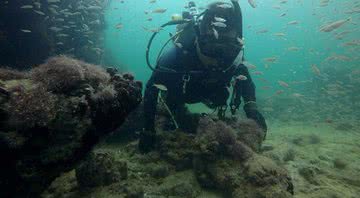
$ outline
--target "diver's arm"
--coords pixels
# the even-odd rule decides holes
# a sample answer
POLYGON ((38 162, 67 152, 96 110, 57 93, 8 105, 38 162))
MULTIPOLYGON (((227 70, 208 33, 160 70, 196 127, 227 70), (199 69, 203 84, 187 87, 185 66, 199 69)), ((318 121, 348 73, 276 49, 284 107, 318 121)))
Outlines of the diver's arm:
POLYGON ((155 119, 157 103, 158 95, 159 91, 154 85, 157 79, 159 74, 156 72, 154 72, 151 77, 149 81, 147 82, 144 97, 144 127, 143 131, 140 132, 139 142, 138 146, 141 153, 146 153, 152 150, 155 144, 155 137, 156 133, 155 128, 155 119))
POLYGON ((240 93, 243 98, 244 102, 244 110, 246 114, 247 117, 256 121, 259 126, 266 132, 267 130, 267 126, 265 120, 265 119, 259 111, 258 111, 256 102, 255 85, 251 78, 250 74, 249 73, 248 68, 243 65, 240 65, 238 69, 238 75, 242 75, 246 77, 246 80, 238 81, 239 85, 239 89, 241 93, 240 93))
POLYGON ((145 91, 144 96, 144 117, 145 121, 144 125, 144 129, 148 131, 155 131, 155 126, 154 124, 155 120, 156 110, 158 99, 158 95, 159 91, 154 85, 156 81, 158 74, 158 72, 154 72, 148 82, 147 82, 145 91))

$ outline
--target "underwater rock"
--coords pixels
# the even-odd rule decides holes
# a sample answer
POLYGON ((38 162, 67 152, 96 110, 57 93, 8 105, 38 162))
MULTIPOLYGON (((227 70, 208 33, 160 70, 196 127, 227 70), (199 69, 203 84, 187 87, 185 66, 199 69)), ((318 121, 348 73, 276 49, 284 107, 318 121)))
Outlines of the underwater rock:
POLYGON ((169 167, 166 165, 157 165, 153 167, 152 166, 151 172, 152 173, 150 173, 152 177, 158 178, 162 178, 167 177, 170 173, 169 167))
POLYGON ((208 188, 215 188, 221 190, 229 197, 291 197, 293 193, 293 186, 290 177, 285 169, 280 167, 270 159, 260 155, 253 151, 260 148, 262 139, 260 140, 263 136, 259 135, 255 135, 251 136, 241 135, 244 130, 246 135, 248 131, 252 131, 250 126, 253 126, 254 132, 257 130, 256 125, 240 125, 242 124, 233 125, 238 128, 233 128, 220 121, 215 122, 208 118, 202 118, 199 123, 198 134, 196 138, 197 149, 194 156, 193 167, 198 180, 201 186, 208 188), (257 138, 259 138, 258 142, 254 144, 247 141, 253 141, 257 138))
POLYGON ((310 134, 308 137, 310 145, 311 144, 319 144, 321 141, 320 137, 316 134, 310 134))
POLYGON ((3 76, 1 82, 3 87, 9 91, 9 96, 6 100, 0 99, 0 154, 3 158, 0 171, 0 197, 24 197, 35 197, 39 194, 61 173, 73 169, 78 161, 84 158, 100 138, 113 131, 121 125, 129 113, 138 106, 141 101, 141 83, 120 77, 115 79, 110 77, 108 73, 100 67, 63 56, 51 58, 48 61, 20 77, 9 70, 9 76, 3 76))
POLYGON ((296 151, 294 149, 290 148, 291 149, 286 150, 283 157, 283 161, 285 162, 292 161, 294 160, 296 155, 296 151))
POLYGON ((150 198, 151 197, 180 197, 193 198, 198 197, 198 196, 200 192, 200 187, 196 180, 195 175, 191 172, 193 171, 186 170, 188 171, 179 172, 169 176, 165 178, 164 179, 161 185, 160 185, 156 188, 153 189, 153 191, 148 193, 150 198))
POLYGON ((185 133, 179 130, 172 132, 163 132, 158 134, 158 142, 157 149, 159 152, 161 157, 174 166, 176 170, 182 170, 187 169, 192 167, 192 163, 194 152, 194 147, 195 149, 193 138, 194 140, 194 135, 185 133))
POLYGON ((316 177, 320 170, 318 167, 314 166, 304 165, 298 169, 299 174, 310 183, 314 185, 319 185, 319 183, 316 177))
POLYGON ((334 162, 334 167, 338 169, 345 169, 346 168, 348 164, 343 160, 338 158, 336 158, 335 160, 334 158, 333 164, 334 162))
POLYGON ((76 169, 76 175, 77 181, 80 187, 85 188, 100 186, 108 185, 121 180, 126 179, 128 175, 127 170, 127 162, 120 162, 116 161, 114 157, 111 153, 107 152, 94 152, 89 155, 76 169))

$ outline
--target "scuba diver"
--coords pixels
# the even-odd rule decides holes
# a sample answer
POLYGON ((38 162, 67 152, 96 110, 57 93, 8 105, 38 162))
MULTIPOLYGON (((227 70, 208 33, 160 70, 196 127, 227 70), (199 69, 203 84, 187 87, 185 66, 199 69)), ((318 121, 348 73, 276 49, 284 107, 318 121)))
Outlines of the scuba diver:
MULTIPOLYGON (((144 98, 144 118, 145 116, 144 130, 140 133, 139 148, 141 152, 146 153, 152 150, 156 144, 155 118, 159 92, 158 85, 162 85, 167 88, 166 104, 173 114, 177 112, 187 104, 202 102, 212 108, 217 108, 219 119, 224 118, 228 105, 233 116, 238 109, 239 109, 242 97, 244 101, 244 110, 248 118, 255 120, 258 125, 266 132, 267 126, 264 118, 257 109, 255 93, 255 86, 247 68, 243 63, 244 45, 243 40, 242 15, 239 3, 235 0, 231 0, 231 3, 221 2, 217 2, 210 4, 206 10, 199 15, 194 2, 190 2, 188 7, 191 12, 184 12, 182 17, 187 22, 177 24, 177 32, 171 39, 174 45, 167 51, 163 54, 159 56, 155 68, 149 64, 148 55, 149 45, 147 51, 147 58, 148 64, 153 71, 152 75, 146 86, 144 98), (231 84, 233 87, 233 92, 231 96, 229 92, 231 84), (230 96, 230 105, 226 104, 230 96)), ((151 43, 155 33, 149 43, 151 43)))

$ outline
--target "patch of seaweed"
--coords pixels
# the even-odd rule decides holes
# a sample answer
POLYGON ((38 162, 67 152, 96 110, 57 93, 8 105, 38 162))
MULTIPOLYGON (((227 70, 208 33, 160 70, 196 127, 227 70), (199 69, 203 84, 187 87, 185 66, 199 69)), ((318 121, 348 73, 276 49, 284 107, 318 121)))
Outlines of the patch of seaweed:
POLYGON ((29 89, 21 89, 17 92, 11 95, 11 98, 9 104, 9 112, 11 112, 10 123, 20 129, 28 129, 36 127, 45 127, 55 118, 56 114, 56 110, 55 105, 57 100, 56 96, 47 91, 44 86, 37 86, 29 89))

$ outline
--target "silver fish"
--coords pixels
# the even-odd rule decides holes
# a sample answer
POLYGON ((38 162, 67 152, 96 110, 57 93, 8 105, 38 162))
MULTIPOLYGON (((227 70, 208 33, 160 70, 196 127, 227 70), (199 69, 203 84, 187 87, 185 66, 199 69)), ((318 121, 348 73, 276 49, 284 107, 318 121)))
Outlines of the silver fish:
POLYGON ((214 28, 213 29, 214 36, 217 40, 219 38, 219 34, 217 30, 214 28))
POLYGON ((320 29, 320 31, 325 32, 330 32, 340 27, 351 20, 351 18, 347 18, 349 19, 340 20, 324 26, 320 29))
POLYGON ((248 0, 248 3, 252 6, 250 7, 256 8, 257 6, 255 0, 248 0))
POLYGON ((211 24, 214 26, 224 28, 228 27, 227 26, 225 23, 219 22, 212 22, 211 24))
POLYGON ((217 7, 221 8, 226 9, 232 8, 232 5, 224 3, 222 4, 217 5, 217 7))
POLYGON ((31 31, 26 29, 21 29, 22 32, 27 33, 31 33, 31 31))
POLYGON ((23 9, 32 9, 34 7, 31 5, 25 5, 19 8, 23 9))
POLYGON ((216 22, 218 22, 225 23, 226 21, 226 19, 220 17, 216 17, 216 15, 214 18, 216 22))
POLYGON ((34 12, 40 15, 45 15, 45 13, 40 11, 34 10, 34 12))

